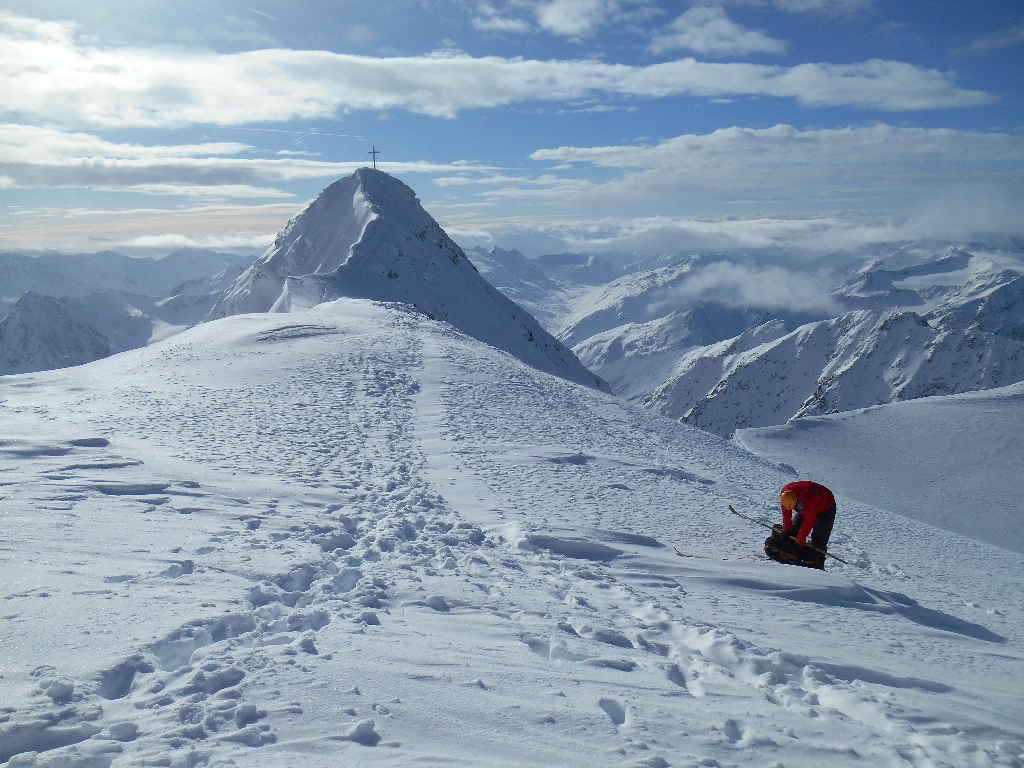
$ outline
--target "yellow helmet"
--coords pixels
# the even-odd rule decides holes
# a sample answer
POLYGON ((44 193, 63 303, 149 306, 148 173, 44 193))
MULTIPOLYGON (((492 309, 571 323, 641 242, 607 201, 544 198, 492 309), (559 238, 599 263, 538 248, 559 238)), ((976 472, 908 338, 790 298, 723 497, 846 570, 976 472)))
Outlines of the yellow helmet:
POLYGON ((799 500, 795 492, 791 490, 785 490, 780 496, 780 504, 782 508, 792 511, 797 505, 799 500))

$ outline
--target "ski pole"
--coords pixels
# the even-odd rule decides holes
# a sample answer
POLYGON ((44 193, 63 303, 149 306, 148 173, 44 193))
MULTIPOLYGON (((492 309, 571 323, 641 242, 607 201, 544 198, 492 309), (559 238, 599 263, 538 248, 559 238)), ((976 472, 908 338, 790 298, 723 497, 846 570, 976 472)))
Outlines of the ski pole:
MULTIPOLYGON (((773 529, 771 525, 766 524, 761 521, 746 515, 739 512, 731 505, 729 505, 730 511, 743 518, 769 529, 773 529)), ((832 558, 842 563, 849 565, 848 562, 832 554, 808 544, 806 546, 814 551, 832 558)), ((795 541, 795 537, 789 534, 789 538, 795 541)))

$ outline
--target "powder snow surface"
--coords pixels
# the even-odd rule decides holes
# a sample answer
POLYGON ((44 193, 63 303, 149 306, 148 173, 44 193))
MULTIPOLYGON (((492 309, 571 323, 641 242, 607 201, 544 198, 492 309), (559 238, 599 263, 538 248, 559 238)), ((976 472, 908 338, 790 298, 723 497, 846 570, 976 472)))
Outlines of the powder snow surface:
POLYGON ((553 765, 586 766, 1019 766, 1024 752, 1022 556, 872 507, 841 492, 832 551, 849 562, 822 572, 771 564, 759 556, 765 531, 727 512, 727 504, 771 521, 779 487, 793 475, 726 441, 538 370, 416 312, 345 298, 303 313, 234 316, 193 328, 167 341, 76 368, 0 380, 0 764, 47 766, 553 765))

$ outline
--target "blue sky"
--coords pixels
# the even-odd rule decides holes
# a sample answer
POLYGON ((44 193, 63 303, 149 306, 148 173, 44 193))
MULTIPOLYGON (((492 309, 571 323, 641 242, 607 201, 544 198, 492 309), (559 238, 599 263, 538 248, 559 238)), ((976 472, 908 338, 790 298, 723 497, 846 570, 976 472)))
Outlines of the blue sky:
POLYGON ((960 239, 1024 231, 1024 7, 1020 2, 893 2, 885 0, 737 0, 712 4, 642 0, 433 0, 378 2, 73 3, 0 1, 0 228, 0 249, 157 252, 183 244, 261 251, 286 219, 331 181, 368 161, 371 144, 381 149, 380 166, 411 184, 431 213, 464 245, 518 245, 528 251, 608 248, 666 250, 787 245, 821 251, 910 238, 960 239))

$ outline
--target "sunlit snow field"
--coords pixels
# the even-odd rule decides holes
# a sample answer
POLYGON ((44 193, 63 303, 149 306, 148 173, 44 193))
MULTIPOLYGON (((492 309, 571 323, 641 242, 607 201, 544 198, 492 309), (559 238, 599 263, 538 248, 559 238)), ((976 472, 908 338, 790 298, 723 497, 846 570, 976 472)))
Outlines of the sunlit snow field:
POLYGON ((841 496, 831 551, 849 562, 821 572, 768 563, 760 553, 765 531, 729 513, 728 505, 773 522, 778 488, 795 477, 788 466, 755 458, 734 444, 530 368, 503 353, 400 307, 343 299, 300 314, 235 316, 202 325, 165 341, 81 367, 0 379, 0 763, 23 766, 191 765, 359 765, 986 766, 1024 764, 1023 556, 841 496))

